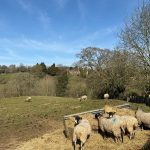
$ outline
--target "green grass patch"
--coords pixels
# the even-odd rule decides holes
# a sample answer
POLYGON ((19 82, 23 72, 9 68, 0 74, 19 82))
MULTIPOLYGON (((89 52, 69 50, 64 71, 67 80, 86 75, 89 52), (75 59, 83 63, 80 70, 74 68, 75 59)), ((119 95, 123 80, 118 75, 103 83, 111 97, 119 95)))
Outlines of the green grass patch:
MULTIPOLYGON (((58 121, 56 122, 62 123, 63 116, 75 113, 77 113, 94 109, 98 109, 103 107, 105 103, 104 100, 89 100, 82 102, 81 103, 78 99, 57 97, 35 96, 32 97, 32 102, 25 102, 26 97, 18 97, 1 99, 0 102, 0 132, 1 138, 0 142, 3 142, 8 139, 12 136, 16 136, 22 140, 32 138, 41 134, 45 133, 45 132, 54 128, 55 130, 55 126, 51 125, 52 121, 53 120, 58 121)), ((143 104, 144 105, 138 104, 132 104, 131 102, 131 105, 134 109, 138 107, 136 106, 140 106, 146 111, 150 111, 150 107, 148 107, 143 104)), ((113 105, 117 105, 122 104, 127 102, 124 101, 116 100, 112 100, 111 103, 113 105)))

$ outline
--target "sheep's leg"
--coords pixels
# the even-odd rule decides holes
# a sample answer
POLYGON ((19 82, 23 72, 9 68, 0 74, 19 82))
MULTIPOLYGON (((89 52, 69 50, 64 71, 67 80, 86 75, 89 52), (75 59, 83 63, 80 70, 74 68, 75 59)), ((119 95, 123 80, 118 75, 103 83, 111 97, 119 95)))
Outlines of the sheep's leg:
POLYGON ((125 135, 125 131, 124 127, 121 127, 121 134, 125 135))
POLYGON ((74 141, 73 144, 74 150, 76 149, 76 141, 74 141))
POLYGON ((132 132, 130 132, 129 137, 130 141, 132 138, 132 132))
POLYGON ((123 144, 123 136, 124 134, 122 130, 121 133, 121 138, 123 144))
POLYGON ((135 131, 132 131, 132 139, 134 139, 135 135, 135 131))
POLYGON ((143 122, 141 125, 141 131, 143 131, 143 122))
POLYGON ((102 136, 104 140, 105 138, 105 132, 106 131, 102 132, 102 136))
POLYGON ((82 150, 83 144, 81 141, 80 146, 80 150, 82 150))
POLYGON ((135 138, 135 130, 133 133, 133 137, 135 138))
POLYGON ((116 139, 118 138, 114 136, 114 142, 116 143, 118 139, 116 139))

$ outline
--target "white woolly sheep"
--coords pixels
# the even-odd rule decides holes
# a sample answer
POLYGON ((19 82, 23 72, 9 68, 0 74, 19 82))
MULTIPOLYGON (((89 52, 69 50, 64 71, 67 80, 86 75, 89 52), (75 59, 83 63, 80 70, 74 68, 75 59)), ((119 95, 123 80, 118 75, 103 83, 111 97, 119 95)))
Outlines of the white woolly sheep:
POLYGON ((73 142, 74 150, 75 150, 77 140, 80 140, 80 149, 82 150, 82 148, 87 139, 87 137, 88 139, 91 133, 91 126, 88 120, 87 119, 83 119, 77 116, 76 115, 75 121, 76 119, 76 122, 73 133, 73 142))
POLYGON ((104 99, 108 99, 109 98, 109 94, 107 93, 105 94, 104 95, 104 99))
POLYGON ((25 100, 25 102, 31 102, 31 97, 27 97, 25 100))
POLYGON ((113 117, 113 116, 116 112, 116 108, 114 107, 110 107, 112 106, 105 105, 104 108, 104 112, 110 115, 109 116, 109 117, 113 117))
POLYGON ((123 134, 125 133, 124 129, 122 125, 123 124, 121 120, 118 118, 106 118, 102 116, 96 114, 95 117, 98 121, 98 128, 102 131, 102 135, 104 139, 105 137, 105 132, 110 133, 112 133, 114 136, 115 143, 116 141, 117 143, 118 139, 122 139, 122 143, 123 141, 123 134))
POLYGON ((80 101, 87 100, 87 95, 84 95, 79 98, 80 101))
POLYGON ((129 137, 130 139, 134 138, 135 134, 135 130, 138 126, 138 122, 136 118, 132 116, 126 116, 128 115, 122 116, 115 115, 114 118, 120 118, 118 119, 122 120, 122 126, 124 127, 124 131, 126 129, 129 133, 129 137))
POLYGON ((143 110, 139 108, 138 108, 135 115, 138 121, 139 125, 140 125, 142 130, 143 130, 143 126, 150 128, 150 113, 143 112, 143 110))

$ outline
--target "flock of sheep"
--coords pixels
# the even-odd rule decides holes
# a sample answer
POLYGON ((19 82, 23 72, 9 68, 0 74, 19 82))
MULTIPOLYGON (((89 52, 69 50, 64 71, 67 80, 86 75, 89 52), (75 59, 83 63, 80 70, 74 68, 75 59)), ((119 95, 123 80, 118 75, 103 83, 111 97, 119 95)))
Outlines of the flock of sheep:
MULTIPOLYGON (((78 98, 80 101, 84 101, 87 100, 87 95, 83 95, 78 98)), ((105 94, 104 95, 104 99, 108 99, 109 98, 109 94, 107 93, 105 94)))
MULTIPOLYGON (((117 108, 106 105, 104 108, 104 113, 102 114, 100 113, 96 113, 94 118, 97 120, 97 123, 99 134, 100 132, 104 140, 110 133, 114 139, 115 142, 118 142, 119 139, 122 143, 124 135, 128 133, 129 135, 129 140, 134 139, 137 128, 141 127, 141 130, 143 130, 143 126, 150 128, 150 113, 146 113, 141 110, 143 109, 138 108, 135 113, 135 116, 125 115, 122 116, 114 114, 116 113, 116 109, 117 108)), ((84 118, 83 120, 80 116, 75 116, 74 119, 75 122, 73 132, 73 141, 72 139, 74 150, 76 149, 76 144, 79 143, 80 143, 80 149, 82 150, 83 146, 88 138, 89 138, 92 131, 91 125, 89 120, 84 118)))

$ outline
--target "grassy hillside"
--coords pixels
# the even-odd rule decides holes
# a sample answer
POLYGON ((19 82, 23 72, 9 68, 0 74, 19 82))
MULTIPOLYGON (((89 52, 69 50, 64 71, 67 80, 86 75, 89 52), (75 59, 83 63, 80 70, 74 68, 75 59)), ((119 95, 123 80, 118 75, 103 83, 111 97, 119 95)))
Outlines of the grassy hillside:
MULTIPOLYGON (((10 140, 16 138, 16 140, 26 140, 43 134, 50 130, 52 131, 56 129, 61 126, 63 129, 62 122, 62 117, 66 114, 70 114, 84 111, 94 109, 102 108, 104 105, 104 101, 102 100, 89 100, 81 103, 78 99, 67 98, 53 97, 44 97, 39 96, 35 97, 32 97, 32 102, 25 102, 25 97, 20 97, 1 99, 0 102, 0 134, 1 136, 0 141, 1 145, 0 146, 4 148, 5 144, 10 142, 10 140)), ((125 103, 124 101, 114 100, 113 99, 112 104, 112 105, 116 105, 125 103)), ((143 109, 147 111, 150 111, 150 107, 148 107, 144 105, 142 105, 143 109)), ((137 104, 132 104, 133 108, 136 108, 137 104)))

